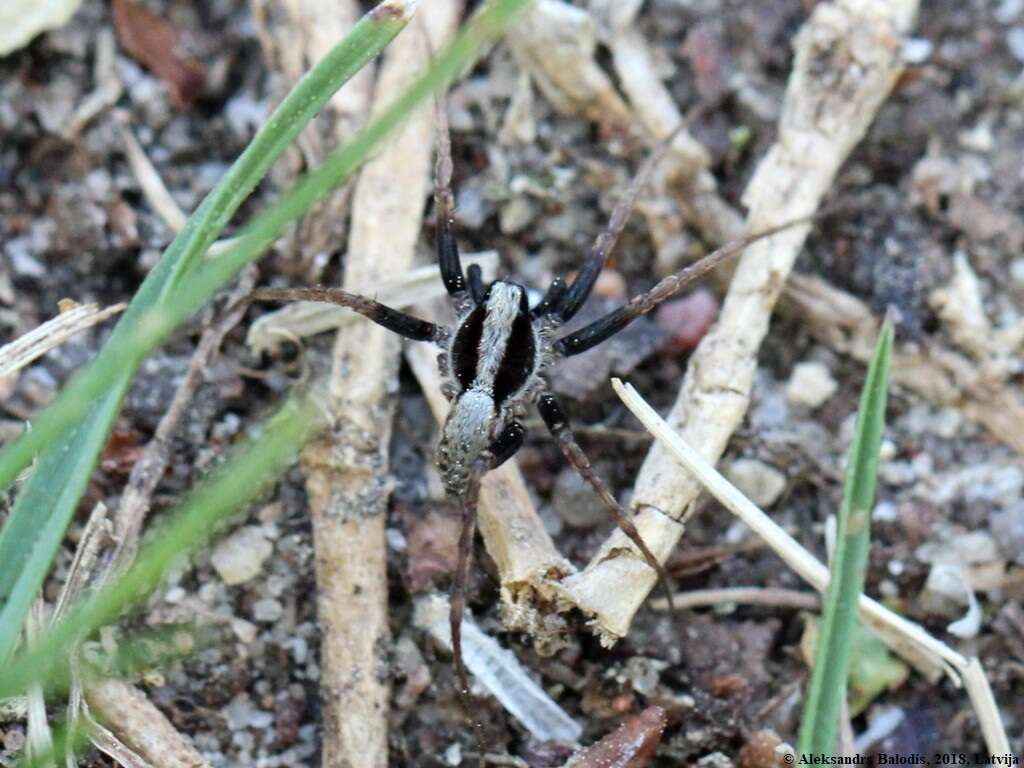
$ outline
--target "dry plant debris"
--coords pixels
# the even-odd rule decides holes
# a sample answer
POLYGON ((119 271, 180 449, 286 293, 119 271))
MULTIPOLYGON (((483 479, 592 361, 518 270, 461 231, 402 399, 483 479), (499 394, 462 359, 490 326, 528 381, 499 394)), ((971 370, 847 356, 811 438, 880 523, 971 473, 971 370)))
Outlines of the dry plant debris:
MULTIPOLYGON (((744 423, 729 434, 724 466, 743 461, 780 472, 786 484, 769 513, 812 552, 821 538, 817 522, 835 500, 850 404, 884 304, 856 267, 877 273, 918 252, 935 269, 912 286, 922 333, 901 342, 893 365, 898 387, 883 462, 869 593, 970 658, 967 685, 983 706, 982 674, 988 677, 1018 755, 1024 584, 1020 307, 1024 305, 1020 179, 1004 172, 1024 151, 1017 126, 1024 7, 1003 3, 938 5, 922 16, 899 56, 904 72, 858 149, 824 187, 853 206, 814 229, 795 272, 772 277, 785 286, 765 342, 744 347, 758 361, 744 423), (972 545, 950 570, 948 541, 972 545)), ((795 34, 812 13, 801 0, 750 4, 592 1, 539 4, 512 45, 499 45, 449 94, 463 250, 499 253, 497 271, 536 287, 572 270, 647 147, 686 121, 614 256, 607 301, 642 289, 710 245, 736 238, 747 224, 736 201, 775 140, 795 34), (573 40, 544 20, 564 20, 573 40)), ((169 86, 116 45, 110 5, 83 3, 73 21, 0 61, 0 243, 0 323, 7 343, 40 325, 64 296, 103 307, 126 301, 157 254, 288 86, 356 14, 355 2, 212 3, 148 0, 144 6, 170 25, 207 74, 204 98, 180 108, 169 101, 169 86)), ((537 436, 484 494, 484 539, 470 595, 475 619, 584 731, 580 743, 593 744, 651 704, 670 713, 656 763, 776 765, 800 704, 799 609, 813 610, 816 597, 717 508, 688 519, 683 547, 668 562, 696 644, 669 642, 664 615, 640 610, 620 646, 608 652, 587 637, 559 586, 598 551, 609 527, 585 493, 565 482, 559 457, 537 436)), ((253 554, 236 574, 211 553, 180 574, 138 619, 150 623, 198 618, 221 632, 211 648, 111 695, 109 710, 128 705, 148 714, 97 734, 97 747, 123 765, 145 764, 135 746, 161 714, 171 726, 145 763, 178 753, 212 765, 317 765, 329 716, 318 703, 325 674, 312 536, 302 474, 296 470, 273 499, 239 521, 253 554)), ((414 591, 447 587, 442 573, 407 580, 417 521, 449 521, 431 465, 435 422, 417 379, 441 418, 433 351, 409 346, 409 374, 389 375, 383 403, 397 405, 394 430, 372 434, 378 474, 390 495, 374 579, 387 573, 389 640, 373 654, 382 685, 393 688, 386 716, 391 764, 430 767, 473 760, 472 732, 453 704, 449 655, 411 622, 414 591)), ((71 566, 71 551, 87 549, 88 511, 104 501, 114 519, 141 500, 158 516, 271 405, 295 370, 274 364, 259 377, 240 330, 227 333, 223 358, 192 356, 207 340, 182 334, 146 364, 45 596, 52 604, 66 578, 94 567, 71 566), (170 430, 161 459, 123 488, 129 463, 170 430), (165 421, 184 384, 189 407, 165 421)), ((961 690, 916 674, 851 721, 859 749, 980 751, 983 733, 961 690)), ((618 497, 626 501, 649 441, 614 400, 603 374, 608 359, 563 376, 575 426, 618 497)), ((339 284, 354 260, 347 246, 354 187, 349 186, 294 230, 262 265, 261 284, 339 284)), ((20 426, 92 355, 106 332, 100 324, 27 363, 1 390, 3 435, 20 426)), ((259 205, 364 120, 376 86, 369 69, 280 162, 253 202, 259 205)), ((685 352, 668 349, 685 316, 637 336, 620 368, 666 414, 686 365, 685 352)), ((489 756, 494 765, 560 766, 572 749, 540 743, 491 699, 480 700, 494 742, 516 756, 489 756)), ((8 761, 25 742, 25 711, 0 714, 0 759, 8 761)), ((308 338, 302 363, 315 375, 330 355, 327 338, 308 338)), ((419 264, 429 264, 430 230, 410 221, 419 264)), ((850 42, 856 59, 874 46, 867 23, 850 42)), ((100 715, 79 689, 78 716, 100 715)), ((253 333, 277 321, 252 311, 253 333)), ((421 178, 413 196, 422 203, 430 186, 421 178)), ((374 428, 392 418, 374 410, 374 428)), ((938 671, 924 656, 914 667, 938 671)))

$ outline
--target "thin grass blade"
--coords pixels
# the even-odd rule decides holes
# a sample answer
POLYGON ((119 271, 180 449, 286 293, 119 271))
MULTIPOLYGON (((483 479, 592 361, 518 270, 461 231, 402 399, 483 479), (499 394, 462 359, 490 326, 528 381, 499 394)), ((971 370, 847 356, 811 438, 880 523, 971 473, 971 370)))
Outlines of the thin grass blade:
POLYGON ((74 643, 98 628, 114 621, 128 609, 142 601, 159 586, 168 570, 177 562, 209 541, 217 526, 267 489, 293 462, 301 446, 323 426, 312 397, 290 400, 266 422, 259 435, 237 451, 203 482, 142 548, 134 564, 121 578, 99 591, 41 637, 30 649, 21 651, 0 668, 0 699, 18 694, 34 681, 45 682, 65 676, 67 654, 74 643))
POLYGON ((38 464, 16 502, 0 535, 0 660, 7 657, 15 645, 28 608, 43 581, 87 483, 126 392, 145 352, 130 343, 145 315, 175 302, 175 288, 189 274, 278 156, 337 89, 377 55, 408 22, 407 4, 399 0, 387 0, 360 20, 353 29, 290 93, 216 187, 211 191, 147 277, 90 370, 104 372, 105 382, 84 395, 66 392, 57 401, 69 404, 63 418, 50 420, 44 417, 0 454, 0 481, 6 487, 38 453, 38 464))
POLYGON ((806 699, 799 737, 799 753, 817 758, 835 754, 841 708, 846 695, 850 650, 858 619, 857 606, 863 588, 870 540, 870 522, 875 493, 879 452, 884 431, 889 372, 893 340, 893 325, 887 320, 883 325, 861 395, 854 438, 850 450, 838 523, 837 539, 816 647, 814 667, 806 699))
MULTIPOLYGON (((92 365, 69 384, 55 402, 38 414, 29 430, 0 452, 0 484, 8 485, 39 451, 49 448, 0 535, 0 600, 6 600, 0 612, 0 660, 11 652, 32 596, 44 578, 67 525, 106 438, 122 398, 140 361, 248 263, 260 256, 283 230, 363 163, 374 149, 410 112, 472 60, 481 46, 493 40, 528 0, 500 0, 489 6, 433 63, 431 67, 394 104, 346 146, 332 153, 320 167, 308 174, 263 215, 244 228, 232 249, 188 272, 168 298, 137 310, 135 300, 122 322, 92 365), (56 506, 50 489, 64 489, 56 506), (73 431, 62 434, 85 415, 83 422, 73 431)), ((162 282, 170 278, 172 266, 159 267, 162 282)), ((206 202, 195 215, 208 215, 206 202)), ((207 234, 200 242, 212 241, 207 234)))

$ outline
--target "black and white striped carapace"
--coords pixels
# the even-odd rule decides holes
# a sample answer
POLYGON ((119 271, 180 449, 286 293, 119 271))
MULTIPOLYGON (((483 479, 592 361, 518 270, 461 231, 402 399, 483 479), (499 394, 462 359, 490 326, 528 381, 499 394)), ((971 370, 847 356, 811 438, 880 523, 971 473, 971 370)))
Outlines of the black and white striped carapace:
POLYGON ((435 178, 436 247, 441 277, 454 305, 457 319, 452 328, 420 319, 370 299, 339 290, 321 289, 258 289, 247 298, 251 301, 323 301, 345 306, 410 340, 436 343, 442 350, 438 361, 445 379, 444 392, 452 406, 441 433, 437 461, 447 495, 461 502, 464 520, 451 596, 451 624, 454 659, 464 698, 469 692, 461 650, 461 629, 467 573, 475 526, 480 477, 512 457, 524 442, 526 432, 520 422, 529 403, 534 404, 568 461, 590 485, 644 560, 655 570, 672 603, 665 570, 644 543, 632 520, 598 476, 573 436, 561 405, 547 386, 543 371, 561 358, 579 354, 599 344, 682 289, 687 284, 755 241, 799 222, 794 221, 730 243, 687 268, 658 282, 652 289, 579 330, 559 336, 559 328, 575 316, 589 296, 641 188, 668 142, 648 159, 613 212, 608 228, 599 236, 570 285, 556 277, 537 305, 529 307, 525 287, 505 279, 484 285, 479 267, 474 264, 464 273, 454 232, 454 203, 450 185, 452 167, 447 125, 442 111, 439 115, 438 154, 435 178))

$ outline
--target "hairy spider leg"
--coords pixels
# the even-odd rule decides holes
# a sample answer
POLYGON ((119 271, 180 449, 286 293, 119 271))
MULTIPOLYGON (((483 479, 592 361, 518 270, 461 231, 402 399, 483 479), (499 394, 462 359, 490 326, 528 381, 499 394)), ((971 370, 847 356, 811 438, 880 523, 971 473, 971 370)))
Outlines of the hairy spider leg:
POLYGON ((454 664, 458 681, 459 699, 466 716, 473 724, 476 739, 480 753, 480 764, 483 765, 486 748, 482 724, 473 712, 468 678, 462 653, 461 629, 465 606, 465 596, 477 520, 477 509, 482 475, 492 466, 486 457, 480 457, 472 468, 462 505, 462 525, 458 546, 458 558, 450 592, 450 606, 449 621, 454 664))
POLYGON ((469 284, 470 293, 476 306, 484 303, 486 299, 486 289, 483 282, 481 267, 477 264, 471 264, 467 270, 467 276, 469 284))
POLYGON ((444 331, 441 327, 433 323, 402 312, 374 300, 338 289, 281 289, 263 288, 255 290, 238 302, 233 309, 240 305, 260 301, 306 301, 336 304, 350 309, 400 336, 417 341, 438 341, 443 337, 444 331))
POLYGON ((725 261, 739 253, 753 243, 795 225, 808 222, 812 217, 802 217, 739 239, 726 244, 691 265, 661 280, 650 290, 633 298, 625 304, 582 328, 559 339, 553 345, 555 353, 567 357, 584 352, 606 340, 620 331, 637 318, 651 311, 661 303, 675 295, 687 285, 715 268, 725 261))
POLYGON ((557 300, 553 302, 548 311, 557 316, 563 322, 570 320, 579 310, 588 298, 619 236, 629 218, 640 190, 644 187, 667 150, 674 132, 669 140, 664 141, 659 144, 641 166, 625 194, 615 207, 606 228, 595 240, 588 255, 573 281, 557 300))
POLYGON ((526 432, 525 428, 518 422, 512 420, 504 429, 497 439, 491 445, 489 450, 494 459, 491 469, 499 467, 515 455, 524 443, 526 432))
POLYGON ((676 614, 672 592, 669 586, 668 575, 664 568, 646 545, 631 518, 618 502, 605 484, 595 473, 587 456, 577 442, 568 424, 568 420, 556 397, 551 392, 543 392, 536 397, 536 404, 542 418, 568 462, 593 489, 607 509, 612 513, 619 528, 638 549, 648 565, 656 572, 658 580, 666 595, 670 612, 674 619, 676 614))
POLYGON ((436 226, 436 250, 442 278, 447 291, 452 297, 460 298, 466 290, 466 281, 462 268, 454 229, 455 223, 455 208, 451 185, 453 167, 449 129, 446 111, 446 103, 442 94, 437 97, 437 152, 434 191, 436 226))
POLYGON ((555 277, 543 297, 533 309, 530 313, 531 320, 548 314, 555 303, 559 301, 567 289, 565 282, 561 277, 555 277))

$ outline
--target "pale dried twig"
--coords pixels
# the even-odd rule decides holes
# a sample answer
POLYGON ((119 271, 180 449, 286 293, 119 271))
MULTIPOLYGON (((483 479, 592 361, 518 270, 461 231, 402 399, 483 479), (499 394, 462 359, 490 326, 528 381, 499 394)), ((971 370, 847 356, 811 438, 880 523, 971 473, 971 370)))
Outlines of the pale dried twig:
MULTIPOLYGON (((976 377, 976 369, 955 352, 939 347, 929 356, 903 344, 894 351, 892 368, 897 382, 937 405, 955 406, 1015 450, 1024 453, 1024 406, 1008 387, 1006 375, 986 376, 983 383, 976 377)), ((667 137, 684 119, 655 70, 653 58, 643 37, 632 25, 637 7, 635 3, 612 4, 605 0, 591 0, 590 9, 602 21, 603 39, 612 50, 616 72, 636 117, 655 141, 667 137)), ((880 325, 864 302, 817 277, 794 273, 788 278, 779 310, 805 320, 816 339, 863 362, 869 360, 880 325)), ((707 171, 706 153, 685 129, 678 132, 665 161, 675 200, 683 217, 713 243, 734 241, 744 234, 743 216, 718 194, 714 176, 707 171)), ((986 326, 978 301, 948 303, 953 336, 960 335, 965 350, 975 349, 987 339, 1001 336, 978 331, 986 326)), ((953 287, 971 293, 971 278, 960 268, 953 287)), ((1024 326, 1004 332, 1010 344, 1024 326)), ((674 271, 677 262, 661 263, 662 270, 674 271)), ((669 226, 662 216, 661 227, 669 226)))
MULTIPOLYGON (((796 39, 796 55, 780 121, 778 141, 761 162, 745 193, 751 232, 813 213, 830 187, 840 165, 864 133, 900 73, 901 31, 909 27, 917 2, 839 2, 819 4, 796 39)), ((691 442, 701 446, 707 459, 717 460, 746 411, 760 343, 766 333, 770 315, 810 227, 796 226, 756 243, 745 252, 733 278, 718 324, 703 340, 691 359, 671 420, 691 442)), ((563 582, 567 597, 593 618, 597 630, 606 643, 625 635, 633 616, 655 583, 654 575, 622 534, 612 534, 584 572, 563 582)), ((633 504, 638 529, 651 550, 664 560, 682 534, 681 520, 691 508, 700 490, 692 478, 678 472, 675 461, 662 445, 653 446, 637 480, 633 504)))
POLYGON ((102 309, 95 303, 76 306, 60 313, 55 317, 0 348, 0 378, 10 375, 60 345, 73 336, 123 311, 127 304, 121 303, 102 309))
MULTIPOLYGON (((821 601, 817 594, 809 592, 778 588, 746 587, 732 587, 715 589, 693 590, 673 594, 673 602, 676 610, 733 604, 756 605, 814 610, 820 607, 821 601)), ((650 601, 649 606, 656 610, 669 610, 668 600, 664 598, 655 598, 650 601)))
POLYGON ((592 19, 585 11, 558 0, 538 0, 522 12, 508 30, 506 37, 519 65, 530 72, 538 86, 556 109, 564 114, 582 114, 616 134, 629 134, 632 128, 632 120, 628 108, 608 77, 594 59, 596 33, 592 19))
MULTIPOLYGON (((675 430, 659 416, 632 386, 613 379, 613 387, 624 403, 665 448, 676 462, 680 464, 722 504, 745 523, 760 537, 802 578, 821 593, 828 587, 829 569, 805 549, 720 474, 675 430)), ((966 684, 991 754, 1009 753, 1009 746, 992 692, 977 659, 968 659, 915 624, 862 594, 859 601, 860 616, 895 651, 919 667, 923 655, 945 670, 957 685, 966 684)))
MULTIPOLYGON (((389 485, 386 469, 393 408, 392 394, 399 360, 400 340, 378 325, 358 322, 338 330, 328 400, 335 427, 328 436, 309 445, 301 455, 314 528, 319 616, 322 628, 321 658, 324 711, 323 765, 376 768, 387 763, 388 681, 378 674, 389 634, 388 623, 385 530, 389 485)), ((344 288, 373 285, 397 278, 411 267, 421 226, 431 157, 432 112, 429 106, 420 109, 363 169, 355 186, 344 288)), ((424 69, 431 51, 440 48, 454 32, 460 9, 458 0, 434 2, 419 29, 414 24, 387 49, 374 96, 375 109, 384 108, 424 69)))

